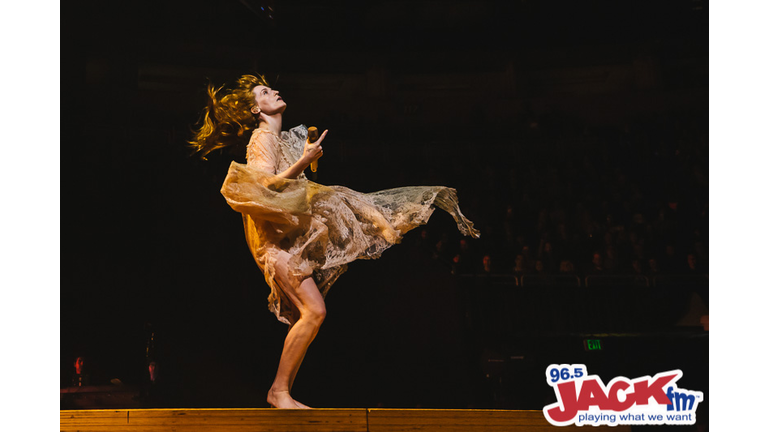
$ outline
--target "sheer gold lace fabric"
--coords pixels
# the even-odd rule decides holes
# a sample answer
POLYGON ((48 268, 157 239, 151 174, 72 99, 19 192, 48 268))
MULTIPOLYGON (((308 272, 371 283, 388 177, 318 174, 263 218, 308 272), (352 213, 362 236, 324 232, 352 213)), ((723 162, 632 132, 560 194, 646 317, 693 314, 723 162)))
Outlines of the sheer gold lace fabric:
POLYGON ((242 214, 247 244, 271 289, 267 306, 281 322, 289 324, 299 315, 280 285, 288 283, 297 288, 305 277, 313 277, 324 299, 331 286, 346 269, 348 263, 357 259, 376 259, 391 246, 400 242, 405 233, 427 222, 436 207, 451 214, 462 234, 478 238, 480 234, 460 211, 455 189, 441 186, 416 186, 395 188, 372 193, 361 193, 342 186, 325 186, 308 180, 302 172, 297 179, 285 179, 275 175, 291 167, 301 156, 307 136, 307 128, 302 124, 278 135, 256 129, 247 147, 247 164, 232 162, 221 191, 230 206, 242 214), (275 270, 278 263, 288 267, 289 279, 279 281, 275 270))

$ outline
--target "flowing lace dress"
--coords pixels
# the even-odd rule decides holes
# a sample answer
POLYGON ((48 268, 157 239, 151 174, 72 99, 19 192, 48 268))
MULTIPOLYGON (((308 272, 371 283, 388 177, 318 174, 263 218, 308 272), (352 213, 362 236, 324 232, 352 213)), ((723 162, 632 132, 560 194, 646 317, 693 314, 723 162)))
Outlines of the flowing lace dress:
POLYGON ((295 288, 307 277, 312 277, 324 299, 330 287, 347 268, 348 263, 357 259, 376 259, 391 246, 400 242, 405 233, 427 222, 436 206, 452 215, 462 234, 478 238, 480 234, 460 211, 455 189, 441 186, 420 186, 395 188, 372 193, 361 193, 342 186, 325 186, 308 180, 302 172, 297 179, 286 179, 276 176, 297 162, 302 155, 307 136, 307 127, 301 125, 279 135, 255 129, 247 147, 247 165, 232 162, 221 190, 229 205, 242 214, 247 244, 271 289, 267 306, 282 323, 290 324, 298 315, 297 310, 279 284, 289 283, 295 288), (277 281, 276 268, 279 262, 288 267, 289 279, 277 281))

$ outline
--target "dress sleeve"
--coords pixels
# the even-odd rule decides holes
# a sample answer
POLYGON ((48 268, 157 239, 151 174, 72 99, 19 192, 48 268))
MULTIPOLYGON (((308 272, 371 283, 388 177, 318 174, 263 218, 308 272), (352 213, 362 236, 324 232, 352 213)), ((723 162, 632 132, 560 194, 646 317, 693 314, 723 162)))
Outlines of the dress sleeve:
POLYGON ((267 172, 276 175, 279 161, 279 156, 276 139, 269 134, 255 130, 248 145, 247 156, 247 164, 259 170, 267 172))

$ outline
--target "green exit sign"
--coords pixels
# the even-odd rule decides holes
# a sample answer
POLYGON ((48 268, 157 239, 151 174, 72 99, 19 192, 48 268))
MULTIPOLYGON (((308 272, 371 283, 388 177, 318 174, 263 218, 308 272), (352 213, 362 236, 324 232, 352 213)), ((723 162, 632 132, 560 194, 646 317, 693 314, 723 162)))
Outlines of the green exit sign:
POLYGON ((598 339, 586 339, 582 342, 584 343, 584 347, 586 351, 601 350, 602 350, 601 341, 598 339))

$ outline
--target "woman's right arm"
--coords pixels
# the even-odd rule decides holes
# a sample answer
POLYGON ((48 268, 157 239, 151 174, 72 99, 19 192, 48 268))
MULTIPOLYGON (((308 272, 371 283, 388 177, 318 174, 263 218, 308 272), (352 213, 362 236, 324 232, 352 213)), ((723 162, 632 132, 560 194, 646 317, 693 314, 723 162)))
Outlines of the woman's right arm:
POLYGON ((282 177, 288 179, 296 179, 299 175, 301 173, 308 167, 310 163, 301 158, 294 164, 283 172, 276 174, 277 176, 282 177))
POLYGON ((313 143, 306 141, 302 157, 288 169, 276 175, 284 178, 293 179, 297 178, 299 174, 303 172, 312 162, 318 159, 322 156, 323 152, 321 144, 328 131, 326 129, 321 136, 313 143))
POLYGON ((254 166, 258 169, 286 179, 295 179, 315 160, 322 156, 322 150, 321 143, 327 132, 327 129, 320 138, 314 143, 306 142, 303 154, 298 161, 287 169, 279 173, 277 171, 279 156, 278 142, 269 134, 261 133, 254 136, 249 151, 249 164, 254 166))

